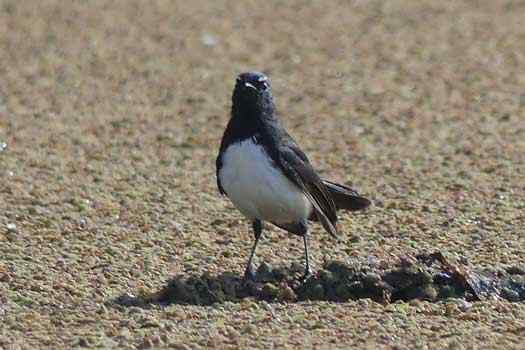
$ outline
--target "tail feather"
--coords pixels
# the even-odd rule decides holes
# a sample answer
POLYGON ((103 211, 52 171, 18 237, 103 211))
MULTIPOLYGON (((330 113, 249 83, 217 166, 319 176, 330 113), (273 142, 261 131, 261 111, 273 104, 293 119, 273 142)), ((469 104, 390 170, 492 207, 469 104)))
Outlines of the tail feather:
POLYGON ((313 206, 312 216, 317 220, 314 221, 320 221, 322 225, 329 234, 334 238, 338 239, 338 231, 336 221, 337 221, 337 217, 332 221, 326 216, 315 200, 311 198, 309 194, 306 194, 313 206))
POLYGON ((322 180, 324 184, 328 190, 338 210, 340 209, 352 211, 362 210, 370 206, 371 202, 366 198, 362 197, 354 190, 346 186, 339 184, 326 180, 322 180))

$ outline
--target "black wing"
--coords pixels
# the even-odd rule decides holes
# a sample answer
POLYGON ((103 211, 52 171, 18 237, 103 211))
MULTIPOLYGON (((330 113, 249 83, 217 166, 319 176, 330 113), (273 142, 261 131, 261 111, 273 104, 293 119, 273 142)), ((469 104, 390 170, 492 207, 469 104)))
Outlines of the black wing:
POLYGON ((232 137, 231 134, 231 120, 230 120, 224 132, 221 142, 218 155, 216 159, 216 176, 217 186, 221 195, 226 195, 226 193, 220 181, 219 172, 222 167, 222 156, 224 152, 226 149, 226 145, 230 142, 232 137))
POLYGON ((217 156, 216 163, 216 176, 217 186, 219 190, 220 194, 225 195, 226 193, 223 188, 220 181, 219 172, 222 167, 222 152, 219 152, 219 155, 217 156))
POLYGON ((336 207, 326 187, 309 162, 306 156, 290 138, 289 141, 279 147, 279 163, 286 176, 293 182, 300 187, 311 203, 318 218, 327 232, 336 238, 338 233, 336 226, 337 219, 336 212, 336 207))

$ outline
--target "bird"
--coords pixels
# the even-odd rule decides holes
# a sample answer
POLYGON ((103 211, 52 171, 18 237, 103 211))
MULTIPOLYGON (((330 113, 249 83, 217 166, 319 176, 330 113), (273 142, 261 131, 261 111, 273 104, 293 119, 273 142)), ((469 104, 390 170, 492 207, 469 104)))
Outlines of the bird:
POLYGON ((216 179, 219 192, 227 196, 238 210, 251 222, 255 240, 252 247, 245 270, 243 280, 248 281, 256 278, 252 268, 252 261, 263 230, 263 223, 268 222, 295 235, 302 237, 304 246, 304 272, 302 280, 307 280, 311 275, 308 247, 309 221, 319 221, 327 232, 333 237, 338 238, 337 209, 354 211, 367 208, 371 203, 369 199, 361 196, 354 190, 344 185, 322 179, 316 171, 303 151, 282 125, 277 114, 269 78, 263 73, 256 71, 249 71, 238 75, 233 89, 231 115, 222 138, 216 162, 216 179))

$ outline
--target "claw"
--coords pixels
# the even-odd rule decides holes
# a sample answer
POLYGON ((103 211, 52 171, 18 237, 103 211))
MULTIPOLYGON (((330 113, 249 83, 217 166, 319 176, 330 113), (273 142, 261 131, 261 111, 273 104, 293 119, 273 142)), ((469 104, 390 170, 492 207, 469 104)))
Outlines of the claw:
POLYGON ((303 283, 307 281, 311 276, 312 278, 312 272, 310 268, 308 268, 310 267, 306 268, 303 276, 301 279, 301 283, 302 281, 303 283))
POLYGON ((302 278, 302 282, 305 282, 312 274, 309 261, 308 247, 307 240, 307 234, 304 234, 303 237, 304 246, 305 258, 305 270, 304 274, 302 278))
POLYGON ((261 236, 262 230, 262 224, 260 220, 255 220, 253 223, 253 227, 255 239, 254 245, 253 246, 247 263, 246 268, 243 279, 243 283, 248 283, 246 282, 250 281, 254 282, 256 277, 252 269, 252 261, 255 254, 255 251, 258 243, 261 236))

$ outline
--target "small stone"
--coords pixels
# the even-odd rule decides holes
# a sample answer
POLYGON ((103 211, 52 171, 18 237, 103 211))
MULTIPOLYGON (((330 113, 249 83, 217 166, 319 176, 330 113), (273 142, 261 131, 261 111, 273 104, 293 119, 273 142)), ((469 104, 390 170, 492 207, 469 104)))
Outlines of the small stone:
POLYGON ((304 267, 303 265, 296 262, 293 262, 291 265, 290 269, 292 273, 300 273, 304 272, 304 267))
POLYGON ((139 322, 141 328, 156 328, 160 327, 160 325, 158 321, 149 317, 143 317, 139 322))
POLYGON ((231 340, 237 340, 239 339, 241 335, 239 331, 237 331, 234 327, 230 326, 227 326, 226 329, 228 336, 231 340))
POLYGON ((77 343, 79 347, 91 347, 92 345, 92 341, 91 339, 82 337, 83 338, 79 338, 77 343))
POLYGON ((97 311, 98 314, 107 314, 108 312, 107 308, 103 305, 101 305, 97 311))
POLYGON ((471 308, 472 308, 473 304, 464 300, 460 300, 458 303, 458 307, 463 313, 471 308))
POLYGON ((218 40, 215 36, 208 33, 206 33, 202 35, 201 40, 204 45, 207 46, 211 47, 217 45, 218 41, 218 40))
POLYGON ((367 257, 367 263, 368 263, 370 267, 378 267, 380 262, 378 258, 370 255, 370 256, 367 257))
POLYGON ((6 272, 0 272, 0 282, 8 283, 11 279, 10 275, 6 272))
POLYGON ((159 335, 155 335, 150 338, 155 347, 157 347, 163 343, 163 341, 159 335))
POLYGON ((184 229, 183 225, 175 221, 172 221, 172 225, 174 229, 177 234, 182 234, 184 230, 184 229))
POLYGON ((409 301, 408 304, 413 307, 417 307, 416 308, 421 306, 422 305, 422 301, 418 299, 413 299, 409 301))
POLYGON ((280 291, 278 287, 270 283, 265 283, 262 289, 262 291, 263 297, 273 299, 277 297, 278 296, 280 291))
POLYGON ((182 343, 171 343, 169 347, 173 349, 180 350, 189 350, 192 348, 186 344, 182 343))
POLYGON ((140 308, 135 306, 133 306, 129 308, 128 311, 131 314, 140 314, 144 311, 140 308))
POLYGON ((142 342, 138 347, 139 349, 143 349, 158 348, 163 342, 159 336, 158 335, 154 335, 154 336, 145 337, 142 342))
POLYGON ((248 324, 243 328, 243 332, 244 334, 248 334, 255 335, 257 332, 257 327, 252 324, 248 324))
POLYGON ((295 293, 291 287, 287 285, 283 285, 285 286, 281 286, 281 288, 277 297, 279 300, 284 301, 294 301, 298 298, 297 297, 295 293))
POLYGON ((459 350, 464 349, 463 345, 457 340, 453 339, 448 345, 448 349, 451 350, 459 350))
POLYGON ((154 344, 151 338, 147 337, 145 338, 144 338, 142 342, 138 347, 140 349, 149 349, 154 347, 154 344))
POLYGON ((445 304, 445 315, 447 316, 451 316, 458 313, 459 311, 458 305, 457 304, 453 302, 450 302, 445 304))
POLYGON ((8 232, 12 233, 16 233, 17 232, 17 228, 16 224, 12 223, 8 223, 6 226, 8 232))

